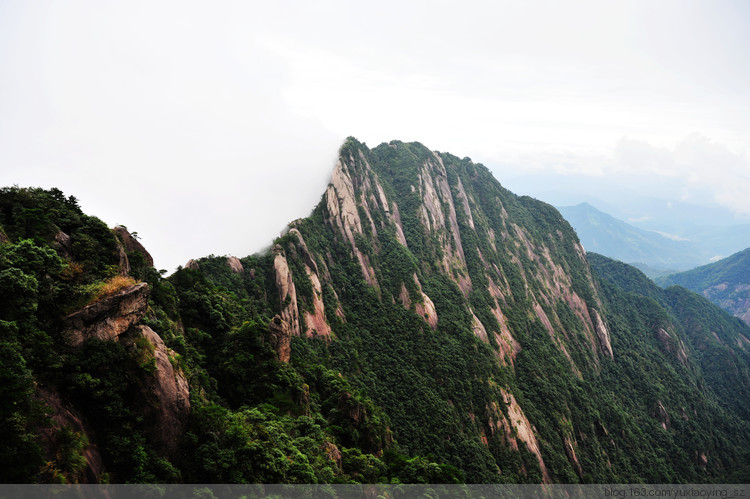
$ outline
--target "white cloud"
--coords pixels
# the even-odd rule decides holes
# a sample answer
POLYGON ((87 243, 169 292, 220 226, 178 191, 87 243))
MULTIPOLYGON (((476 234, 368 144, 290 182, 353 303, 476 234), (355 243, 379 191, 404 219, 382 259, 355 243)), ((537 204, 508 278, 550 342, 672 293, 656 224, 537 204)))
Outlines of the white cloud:
POLYGON ((309 213, 325 188, 342 137, 326 130, 319 122, 294 110, 284 98, 285 66, 240 30, 223 31, 220 22, 233 20, 215 11, 204 12, 196 6, 157 4, 150 8, 107 7, 85 4, 49 4, 49 12, 31 11, 16 41, 26 44, 27 60, 17 60, 10 70, 29 78, 35 88, 27 93, 18 83, 2 96, 1 184, 57 186, 78 197, 84 209, 111 224, 123 223, 138 231, 147 247, 156 255, 156 265, 172 269, 191 258, 211 253, 246 255, 268 244, 289 221, 309 213))
POLYGON ((337 0, 265 2, 72 2, 0 2, 0 184, 57 186, 81 199, 84 208, 111 223, 124 223, 138 232, 161 266, 170 268, 207 253, 244 255, 263 246, 290 220, 307 214, 322 194, 340 142, 350 134, 372 145, 393 139, 420 141, 429 147, 490 164, 512 165, 516 171, 550 171, 567 175, 608 175, 617 169, 692 178, 688 196, 703 184, 724 203, 745 211, 747 161, 739 150, 750 142, 750 76, 744 52, 750 41, 741 19, 742 3, 678 1, 569 2, 385 1, 370 5, 337 0), (730 149, 696 140, 673 146, 695 129, 730 149), (715 164, 713 177, 699 165, 715 164))
POLYGON ((679 177, 685 184, 681 200, 697 197, 694 192, 707 193, 713 200, 739 214, 750 215, 750 199, 747 194, 750 190, 750 161, 744 152, 734 152, 725 145, 699 134, 694 133, 680 141, 671 148, 657 147, 643 140, 624 138, 619 141, 615 149, 618 170, 651 174, 652 182, 661 182, 660 177, 679 177))

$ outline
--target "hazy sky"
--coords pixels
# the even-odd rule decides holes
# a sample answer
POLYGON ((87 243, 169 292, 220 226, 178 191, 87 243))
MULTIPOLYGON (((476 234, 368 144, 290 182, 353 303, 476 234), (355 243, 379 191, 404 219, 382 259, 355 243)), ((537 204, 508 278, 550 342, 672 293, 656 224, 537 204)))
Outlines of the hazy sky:
POLYGON ((500 173, 577 174, 582 178, 624 174, 654 182, 678 182, 686 199, 701 193, 739 213, 750 214, 750 2, 713 0, 585 2, 297 1, 180 2, 26 1, 0 1, 0 185, 57 187, 79 198, 85 211, 138 232, 160 268, 170 269, 207 253, 245 255, 265 247, 289 221, 307 215, 323 194, 342 139, 351 134, 371 146, 394 139, 423 142, 429 148, 470 157, 500 173))

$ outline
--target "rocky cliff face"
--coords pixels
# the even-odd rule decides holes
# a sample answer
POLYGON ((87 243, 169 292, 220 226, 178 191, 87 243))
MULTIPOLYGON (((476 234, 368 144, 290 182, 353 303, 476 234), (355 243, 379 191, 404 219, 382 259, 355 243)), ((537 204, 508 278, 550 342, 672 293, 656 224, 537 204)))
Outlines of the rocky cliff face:
MULTIPOLYGON (((253 481, 409 480, 491 482, 694 482, 741 477, 750 441, 750 331, 703 299, 682 289, 653 290, 629 270, 585 252, 572 229, 551 206, 507 192, 482 165, 412 143, 393 142, 370 149, 351 138, 343 145, 324 197, 308 218, 293 221, 267 254, 194 259, 167 280, 143 269, 145 254, 119 230, 119 247, 108 229, 70 215, 44 231, 51 247, 39 250, 29 242, 0 248, 0 277, 42 301, 79 278, 87 290, 110 278, 118 260, 122 272, 148 279, 62 318, 63 327, 51 330, 46 345, 56 344, 66 360, 54 392, 41 397, 53 409, 55 424, 49 442, 66 426, 88 438, 87 479, 94 480, 111 465, 132 480, 253 481), (60 260, 94 239, 95 234, 106 258, 88 258, 86 265, 60 260), (86 421, 87 411, 110 424, 86 421), (49 269, 37 271, 37 261, 49 260, 49 269), (32 293, 35 281, 43 292, 32 293)), ((24 323, 0 322, 4 334, 24 339, 41 324, 57 327, 61 318, 48 309, 24 323)), ((1 353, 14 362, 26 351, 6 341, 1 353)), ((54 356, 42 345, 29 362, 35 368, 54 356)), ((26 371, 15 378, 19 386, 31 386, 26 371)), ((1 310, 15 322, 15 311, 1 310)))
POLYGON ((70 346, 79 347, 86 339, 95 338, 103 340, 115 340, 133 325, 142 319, 147 310, 149 289, 147 283, 142 283, 127 287, 113 295, 97 301, 80 310, 73 313, 64 318, 65 329, 62 334, 70 346))
POLYGON ((45 406, 49 408, 52 425, 43 431, 43 439, 46 455, 49 460, 60 459, 60 447, 59 436, 61 432, 67 430, 89 441, 83 450, 83 457, 86 463, 78 472, 76 476, 67 477, 72 481, 79 483, 88 483, 95 484, 100 482, 106 471, 100 451, 96 442, 91 441, 94 434, 90 424, 82 413, 73 405, 63 399, 57 391, 47 387, 40 387, 37 393, 38 398, 45 406))
POLYGON ((270 342, 276 353, 280 361, 286 363, 290 362, 291 348, 291 332, 288 323, 281 318, 280 316, 276 315, 269 324, 270 342))
MULTIPOLYGON (((496 464, 495 473, 509 472, 498 449, 509 449, 524 457, 512 472, 546 481, 582 479, 588 474, 618 467, 613 446, 628 433, 621 427, 616 435, 605 428, 620 425, 565 397, 582 387, 604 394, 620 362, 631 366, 634 330, 645 335, 656 349, 648 356, 680 366, 686 376, 696 368, 678 327, 664 319, 632 319, 638 306, 613 301, 611 289, 604 296, 575 232, 552 207, 528 198, 520 198, 503 189, 483 166, 414 144, 395 141, 372 150, 351 139, 342 148, 323 199, 310 218, 295 221, 273 250, 273 274, 280 314, 270 327, 279 359, 290 360, 286 337, 323 338, 335 348, 355 348, 342 354, 339 362, 353 367, 349 374, 384 396, 378 400, 401 418, 394 434, 418 438, 419 433, 406 428, 430 423, 417 415, 426 408, 403 411, 411 398, 399 399, 402 385, 418 393, 417 376, 433 381, 445 405, 430 406, 447 426, 482 444, 496 464), (445 387, 460 369, 445 359, 445 343, 460 337, 460 343, 490 354, 498 374, 471 403, 445 387), (424 348, 427 338, 433 338, 434 364, 420 364, 422 356, 399 353, 412 348, 424 348), (592 468, 591 451, 607 457, 605 468, 592 468), (568 478, 561 478, 559 458, 568 463, 568 478), (419 373, 388 362, 421 365, 419 373), (348 347, 334 344, 341 338, 348 347)), ((664 415, 679 409, 664 397, 656 405, 646 399, 638 403, 642 415, 651 415, 663 432, 673 430, 664 415)), ((596 402, 609 411, 625 411, 614 398, 596 402)), ((434 443, 419 446, 432 452, 454 452, 434 443)), ((489 465, 476 475, 488 481, 489 465)), ((634 387, 628 397, 645 396, 634 387)))
MULTIPOLYGON (((113 295, 104 297, 64 318, 62 336, 69 347, 80 348, 88 340, 93 338, 105 341, 120 341, 134 358, 145 358, 151 367, 140 383, 141 391, 140 414, 150 422, 149 435, 156 449, 162 456, 171 457, 175 455, 185 430, 190 410, 189 385, 184 373, 173 365, 176 360, 176 353, 166 347, 162 339, 149 327, 140 323, 149 309, 149 287, 146 282, 123 288, 113 295)), ((57 393, 51 390, 41 390, 42 398, 53 410, 55 425, 50 435, 54 436, 55 428, 68 427, 85 436, 90 443, 84 450, 87 467, 83 476, 77 479, 96 483, 106 470, 98 451, 95 435, 81 414, 71 405, 62 401, 57 393)), ((126 256, 121 262, 121 271, 126 272, 129 266, 126 256)), ((120 228, 119 237, 130 236, 124 229, 120 228)), ((140 246, 132 237, 131 247, 136 248, 140 246)), ((142 249, 144 256, 149 254, 142 249)))
POLYGON ((138 240, 130 234, 127 229, 121 226, 117 226, 112 230, 117 236, 124 248, 126 252, 135 252, 140 253, 148 267, 153 267, 154 263, 152 256, 138 240))
MULTIPOLYGON (((493 351, 498 365, 513 368, 523 345, 508 317, 522 310, 526 320, 545 332, 567 362, 570 373, 581 379, 585 370, 598 368, 602 358, 614 358, 615 352, 598 293, 586 261, 585 253, 574 233, 556 212, 548 214, 554 220, 522 225, 518 219, 530 210, 503 189, 488 192, 482 182, 495 182, 484 168, 451 156, 428 151, 420 145, 392 143, 372 151, 353 141, 342 149, 319 209, 322 219, 355 263, 363 280, 382 302, 398 304, 418 317, 429 331, 456 327, 441 310, 430 293, 439 293, 435 279, 447 279, 462 298, 452 304, 460 309, 465 321, 462 326, 493 351)), ((318 244, 307 221, 293 222, 285 247, 277 245, 273 251, 274 278, 281 312, 278 323, 287 324, 292 336, 320 336, 330 340, 336 335, 330 326, 334 311, 326 309, 322 291, 327 285, 334 293, 339 285, 327 267, 339 267, 344 261, 318 244), (311 296, 301 299, 299 285, 302 279, 310 284, 311 296), (307 242, 311 236, 317 242, 314 249, 307 242)), ((521 405, 510 391, 504 389, 491 404, 497 422, 488 425, 490 433, 501 427, 507 445, 517 450, 520 443, 535 456, 544 481, 551 481, 534 428, 521 405)), ((334 315, 344 318, 345 313, 339 302, 334 315)), ((570 439, 566 454, 576 455, 570 439)), ((289 359, 283 345, 279 358, 289 359)))
POLYGON ((734 283, 724 282, 704 289, 702 293, 705 297, 723 308, 750 325, 750 283, 734 283))
POLYGON ((123 340, 127 349, 138 355, 138 349, 146 349, 145 354, 153 359, 151 374, 145 377, 142 389, 144 413, 153 423, 150 428, 150 435, 156 443, 157 450, 164 456, 174 456, 178 448, 186 427, 190 411, 189 385, 184 373, 179 369, 174 368, 175 353, 166 347, 163 341, 150 327, 143 325, 135 325, 128 331, 123 340), (148 343, 139 342, 139 338, 148 343))
MULTIPOLYGON (((455 158, 429 151, 417 145, 421 157, 412 163, 409 180, 397 185, 387 176, 393 168, 383 161, 374 169, 364 147, 342 150, 325 197, 324 218, 349 245, 365 280, 378 292, 381 287, 372 259, 382 254, 382 233, 392 231, 397 242, 414 254, 425 241, 431 246, 431 255, 415 255, 422 259, 428 256, 436 265, 435 271, 440 272, 453 281, 468 300, 472 292, 485 296, 486 312, 478 315, 469 299, 468 312, 472 317, 471 330, 484 342, 500 345, 499 357, 513 359, 520 347, 509 328, 503 310, 520 298, 530 300, 534 314, 569 361, 573 372, 581 372, 568 352, 566 328, 558 314, 557 302, 563 301, 580 322, 590 350, 587 358, 596 364, 598 355, 614 356, 605 321, 597 311, 601 304, 587 268, 584 250, 568 226, 565 234, 559 227, 537 238, 511 219, 500 197, 483 198, 472 183, 478 180, 477 167, 470 163, 463 167, 473 171, 464 182, 456 170, 455 158), (571 263, 560 258, 562 247, 571 247, 581 260, 574 263, 588 275, 586 282, 574 284, 568 271, 571 263), (515 266, 523 282, 522 296, 508 284, 506 265, 515 266), (404 231, 404 213, 398 202, 410 201, 411 244, 404 231), (497 215, 493 221, 488 220, 487 207, 497 215), (373 249, 359 247, 369 241, 373 249), (467 263, 467 253, 473 261, 467 263)), ((405 278, 395 298, 406 308, 412 309, 435 329, 440 319, 431 297, 423 289, 419 271, 412 274, 413 285, 405 278)), ((394 154, 408 146, 396 142, 379 147, 393 150, 394 154)), ((566 227, 558 213, 557 222, 566 227)))

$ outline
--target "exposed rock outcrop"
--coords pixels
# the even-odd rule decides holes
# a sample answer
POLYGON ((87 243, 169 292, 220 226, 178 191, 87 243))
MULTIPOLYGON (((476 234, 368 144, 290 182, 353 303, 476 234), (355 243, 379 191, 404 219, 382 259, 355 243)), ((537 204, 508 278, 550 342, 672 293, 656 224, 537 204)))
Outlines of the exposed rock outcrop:
POLYGON ((117 248, 118 252, 118 265, 120 269, 120 275, 125 276, 129 276, 131 269, 128 257, 124 247, 118 240, 117 248))
POLYGON ((290 346, 291 340, 291 332, 288 323, 282 319, 279 315, 275 315, 269 324, 270 343, 276 352, 280 361, 286 363, 290 362, 290 356, 291 350, 290 346))
MULTIPOLYGON (((656 334, 664 350, 675 357, 682 365, 687 366, 688 358, 686 348, 684 344, 676 335, 672 335, 662 328, 658 328, 656 334)), ((713 334, 720 343, 721 342, 715 332, 713 334)))
POLYGON ((419 189, 422 201, 422 205, 420 209, 420 217, 425 229, 439 240, 442 247, 443 256, 442 265, 444 273, 455 281, 466 297, 471 290, 472 283, 468 273, 457 217, 454 201, 443 162, 439 155, 432 153, 430 158, 425 162, 420 171, 419 178, 419 189))
MULTIPOLYGON (((424 291, 416 273, 412 275, 414 283, 417 285, 417 290, 420 295, 421 299, 414 304, 414 309, 415 313, 427 322, 434 331, 437 327, 438 321, 438 316, 433 302, 430 298, 424 291)), ((412 308, 412 301, 405 284, 402 282, 399 298, 402 305, 408 310, 412 308)))
POLYGON ((709 287, 702 291, 702 295, 750 325, 750 283, 746 283, 742 282, 738 283, 723 282, 709 287))
POLYGON ((97 338, 103 340, 115 340, 143 317, 147 310, 149 289, 147 283, 142 283, 127 287, 113 295, 100 300, 80 310, 69 315, 63 319, 64 329, 62 334, 67 344, 74 347, 79 347, 87 338, 97 338))
POLYGON ((228 258, 227 256, 227 263, 231 270, 235 273, 240 273, 244 272, 244 269, 241 262, 237 257, 233 256, 229 256, 228 258))
POLYGON ((62 231, 58 231, 53 240, 53 245, 57 251, 59 255, 65 258, 71 258, 72 254, 72 244, 70 236, 62 231))
POLYGON ((423 291, 421 283, 415 273, 412 277, 416 285, 421 296, 421 301, 415 304, 415 312, 426 321, 433 330, 437 329, 438 317, 434 304, 430 297, 423 291))
POLYGON ((143 347, 137 340, 142 337, 149 343, 155 367, 150 375, 146 376, 142 388, 144 399, 148 402, 143 405, 146 417, 153 422, 149 428, 150 437, 157 443, 157 449, 165 456, 172 456, 176 453, 187 423, 190 411, 189 384, 183 372, 174 368, 171 361, 175 356, 174 352, 166 347, 162 340, 150 327, 143 325, 136 325, 129 330, 122 340, 125 346, 131 351, 143 347))
POLYGON ((344 163, 339 159, 332 175, 331 182, 326 192, 326 199, 328 211, 332 221, 341 231, 346 237, 352 246, 356 246, 353 235, 362 233, 362 225, 357 208, 352 180, 344 163))
MULTIPOLYGON (((355 235, 363 233, 362 222, 358 212, 354 186, 350 171, 345 162, 340 158, 337 163, 331 178, 331 182, 328 187, 325 195, 328 214, 329 223, 340 231, 349 242, 362 270, 363 276, 369 285, 379 289, 374 270, 367 256, 358 248, 355 239, 355 235)), ((354 158, 349 156, 349 163, 354 164, 354 158)), ((374 226, 370 217, 370 223, 374 226)))
POLYGON ((592 309, 593 319, 595 330, 603 352, 606 355, 613 359, 613 352, 609 332, 597 310, 592 309))
POLYGON ((403 246, 408 247, 403 228, 401 217, 398 206, 394 201, 393 206, 392 220, 395 222, 397 239, 403 246))
POLYGON ((98 483, 105 472, 103 460, 95 440, 93 431, 83 415, 73 406, 61 398, 58 392, 52 389, 40 386, 36 393, 39 398, 51 411, 50 417, 52 421, 51 426, 42 430, 42 440, 48 459, 55 459, 58 445, 57 436, 62 429, 66 428, 86 439, 90 443, 81 451, 86 463, 79 476, 67 477, 71 482, 86 483, 98 483))
POLYGON ((152 256, 150 254, 141 243, 130 234, 127 229, 121 226, 116 226, 113 230, 120 240, 121 240, 124 247, 127 252, 140 252, 145 262, 149 267, 153 267, 154 263, 152 256))
POLYGON ((514 451, 519 449, 518 440, 522 441, 526 446, 529 451, 533 453, 536 457, 541 469, 544 483, 550 483, 551 479, 545 463, 542 457, 539 444, 530 422, 512 394, 505 389, 501 389, 504 402, 508 411, 508 417, 505 416, 496 402, 492 402, 490 408, 490 413, 495 419, 494 423, 490 428, 493 434, 498 430, 503 432, 506 440, 514 451))
POLYGON ((312 285, 313 291, 313 312, 307 311, 304 312, 304 319, 308 336, 322 336, 330 340, 332 331, 326 319, 325 308, 322 298, 322 286, 319 277, 318 267, 309 251, 302 235, 297 228, 293 228, 288 232, 297 236, 298 240, 298 248, 303 260, 305 272, 312 285))
POLYGON ((471 311, 472 317, 472 331, 476 337, 485 343, 489 343, 489 338, 486 330, 484 326, 476 315, 473 310, 471 311))
POLYGON ((273 247, 274 259, 274 267, 275 281, 281 312, 281 317, 289 326, 291 333, 296 336, 300 336, 300 330, 296 289, 293 280, 283 248, 278 244, 273 247))
POLYGON ((193 259, 191 259, 185 264, 185 268, 193 270, 199 270, 199 265, 197 261, 193 259))
POLYGON ((325 442, 323 450, 327 458, 335 462, 339 470, 342 469, 342 454, 338 447, 334 444, 330 442, 325 442))
POLYGON ((583 471, 577 456, 576 454, 574 442, 570 437, 564 437, 564 449, 569 461, 573 467, 579 477, 583 477, 583 471))
POLYGON ((660 399, 653 408, 651 412, 652 417, 656 418, 660 422, 663 429, 666 430, 671 427, 671 421, 666 409, 660 399))

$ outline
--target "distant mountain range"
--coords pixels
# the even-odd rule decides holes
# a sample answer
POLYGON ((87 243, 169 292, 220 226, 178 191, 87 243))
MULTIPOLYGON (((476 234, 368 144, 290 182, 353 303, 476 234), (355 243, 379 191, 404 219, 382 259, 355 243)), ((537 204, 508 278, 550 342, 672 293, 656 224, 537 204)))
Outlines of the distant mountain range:
POLYGON ((677 235, 675 229, 665 226, 659 231, 640 228, 625 222, 603 212, 588 203, 582 203, 575 206, 558 207, 559 211, 574 228, 586 249, 634 265, 652 278, 672 273, 691 269, 750 246, 750 224, 712 227, 700 226, 681 226, 677 235))
POLYGON ((679 285, 702 295, 750 325, 750 247, 720 261, 688 271, 662 277, 655 280, 662 286, 679 285))

